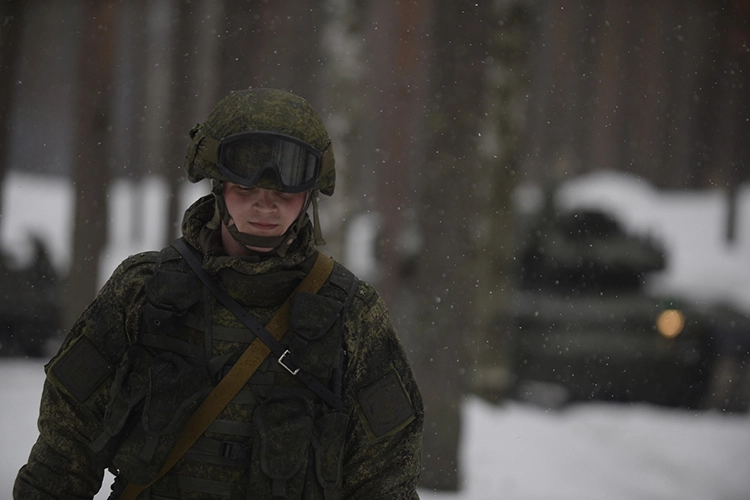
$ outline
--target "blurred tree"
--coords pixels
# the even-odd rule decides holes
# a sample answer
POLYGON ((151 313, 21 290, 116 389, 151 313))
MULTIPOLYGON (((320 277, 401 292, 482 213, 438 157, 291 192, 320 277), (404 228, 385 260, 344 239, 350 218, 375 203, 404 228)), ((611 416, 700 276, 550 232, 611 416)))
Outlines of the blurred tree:
POLYGON ((712 101, 707 120, 700 120, 706 129, 705 134, 714 140, 715 149, 711 150, 704 144, 703 169, 709 170, 710 180, 720 186, 726 186, 728 192, 725 228, 726 241, 730 244, 736 243, 739 230, 738 225, 739 191, 742 183, 750 180, 750 147, 746 138, 750 135, 750 121, 747 116, 750 111, 750 94, 747 90, 748 74, 750 70, 750 3, 742 0, 732 0, 728 11, 717 20, 718 31, 726 34, 721 40, 721 45, 715 52, 719 61, 711 74, 721 73, 723 76, 718 83, 710 81, 707 75, 703 78, 714 92, 716 96, 712 101), (710 125, 718 121, 719 125, 712 130, 710 125))
POLYGON ((511 313, 513 300, 512 293, 516 286, 520 270, 513 259, 518 253, 519 236, 511 197, 520 177, 524 143, 523 130, 525 123, 528 92, 530 88, 528 63, 533 30, 534 6, 526 0, 503 0, 494 3, 498 25, 490 34, 488 70, 479 154, 480 167, 479 175, 483 182, 478 182, 476 192, 479 199, 476 271, 478 278, 476 285, 475 323, 479 335, 468 343, 469 361, 472 390, 494 401, 502 400, 510 387, 512 376, 508 347, 504 342, 510 329, 514 327, 511 313))
POLYGON ((180 224, 182 215, 179 197, 179 184, 186 179, 183 169, 188 130, 194 125, 193 121, 200 119, 193 116, 197 110, 195 77, 198 69, 194 67, 197 56, 196 42, 197 38, 196 19, 200 12, 200 7, 186 0, 178 0, 172 9, 170 22, 173 28, 169 58, 169 82, 166 87, 165 104, 166 114, 164 143, 162 149, 164 157, 161 171, 167 182, 168 201, 167 218, 167 244, 181 235, 180 224))
POLYGON ((129 179, 131 188, 129 192, 133 199, 129 206, 129 217, 132 222, 125 235, 129 241, 141 241, 144 233, 143 194, 138 184, 152 164, 152 149, 153 141, 148 140, 149 123, 155 122, 155 114, 149 113, 148 98, 148 90, 153 79, 151 67, 160 63, 150 56, 152 49, 149 37, 149 17, 148 3, 144 0, 133 0, 120 5, 117 23, 116 50, 117 65, 115 69, 113 118, 114 126, 118 132, 113 138, 114 156, 117 162, 113 172, 117 177, 129 179))
POLYGON ((378 290, 392 309, 393 316, 422 388, 426 411, 422 487, 453 491, 459 487, 458 445, 460 437, 460 409, 464 391, 468 352, 474 356, 494 302, 477 296, 481 293, 500 299, 506 287, 501 279, 510 255, 508 212, 513 172, 518 168, 519 131, 525 103, 525 61, 528 21, 525 9, 514 8, 525 2, 501 1, 482 6, 424 1, 403 3, 371 2, 353 14, 352 28, 366 43, 359 58, 367 64, 362 78, 354 84, 367 103, 360 110, 355 104, 347 109, 368 118, 363 122, 354 121, 349 137, 356 160, 346 178, 373 201, 354 203, 358 211, 376 210, 380 214, 378 250, 379 263, 378 290), (372 193, 373 178, 379 189, 372 193))
POLYGON ((175 27, 171 58, 172 75, 169 84, 167 129, 165 148, 164 175, 167 180, 170 197, 167 218, 169 232, 167 236, 170 241, 181 235, 182 208, 179 196, 179 186, 187 180, 184 168, 184 161, 188 140, 188 130, 198 122, 204 120, 213 105, 218 99, 217 63, 219 40, 218 31, 224 11, 223 1, 217 0, 197 3, 186 0, 179 0, 175 6, 174 21, 175 27))
POLYGON ((746 120, 749 95, 746 91, 747 69, 750 62, 750 8, 746 0, 672 0, 661 2, 627 2, 588 0, 563 0, 559 2, 531 2, 539 12, 539 29, 530 54, 535 70, 530 95, 527 150, 528 158, 523 169, 533 183, 548 184, 591 171, 609 169, 637 174, 663 189, 693 189, 719 186, 730 189, 750 179, 750 170, 745 167, 749 151, 742 139, 750 132, 750 121, 746 120))
MULTIPOLYGON (((369 61, 372 53, 366 41, 369 37, 366 31, 372 23, 365 23, 367 5, 363 2, 352 2, 348 0, 325 0, 326 19, 321 28, 321 49, 324 63, 320 69, 320 108, 334 145, 337 175, 335 196, 321 202, 321 215, 325 228, 326 252, 351 266, 352 251, 362 242, 347 239, 347 232, 356 226, 360 216, 364 216, 368 207, 372 207, 376 197, 377 184, 374 180, 374 168, 364 168, 375 164, 369 161, 374 145, 373 134, 363 132, 370 129, 374 109, 369 98, 369 85, 375 79, 370 76, 375 71, 369 61)), ((372 279, 370 275, 366 276, 359 270, 362 279, 372 279)))
POLYGON ((84 3, 83 16, 83 27, 80 36, 77 97, 76 102, 76 154, 74 159, 73 180, 76 197, 72 260, 63 313, 64 327, 68 329, 95 295, 98 288, 99 257, 108 239, 108 193, 112 171, 112 118, 115 45, 119 3, 114 0, 88 0, 84 3))
POLYGON ((270 2, 259 0, 247 0, 240 2, 226 2, 225 7, 225 19, 219 56, 220 66, 220 85, 219 94, 221 98, 230 91, 252 87, 272 87, 294 92, 306 98, 314 107, 319 108, 320 77, 322 73, 323 55, 321 48, 325 11, 316 0, 307 0, 295 2, 270 2))
POLYGON ((460 484, 458 453, 461 423, 460 412, 465 386, 467 345, 477 333, 475 320, 477 235, 480 204, 479 186, 487 180, 487 174, 481 172, 478 152, 480 128, 484 111, 490 36, 496 25, 495 13, 490 2, 457 2, 450 0, 434 0, 433 8, 432 50, 428 80, 430 100, 426 125, 427 142, 416 180, 419 191, 419 200, 416 206, 419 231, 428 242, 421 251, 415 270, 415 287, 419 303, 417 320, 413 323, 418 329, 421 348, 414 353, 414 367, 425 401, 426 417, 422 485, 442 490, 457 490, 460 484))
POLYGON ((6 145, 10 143, 11 130, 10 115, 18 63, 21 52, 21 46, 23 19, 23 0, 7 0, 0 3, 0 223, 2 223, 3 199, 2 195, 5 176, 8 169, 9 149, 6 145))
MULTIPOLYGON (((169 157, 168 139, 170 131, 170 123, 174 118, 175 110, 170 106, 174 89, 175 70, 173 53, 181 48, 178 33, 180 19, 176 6, 177 0, 155 0, 140 2, 138 6, 142 17, 143 41, 141 56, 144 71, 141 77, 143 84, 141 97, 143 105, 141 115, 142 123, 135 128, 140 131, 144 140, 140 143, 140 155, 142 160, 135 170, 136 189, 132 190, 135 234, 141 239, 143 230, 140 226, 148 222, 151 218, 145 212, 145 192, 139 186, 151 181, 156 177, 167 181, 167 193, 166 208, 174 196, 173 187, 170 183, 179 164, 179 159, 169 157)), ((166 229, 161 242, 166 244, 171 227, 171 219, 163 220, 166 229)), ((165 218, 171 215, 167 210, 165 218)))
POLYGON ((378 254, 381 266, 381 274, 378 279, 378 290, 387 302, 397 309, 407 305, 402 302, 403 280, 413 273, 412 262, 419 250, 419 234, 414 206, 418 201, 415 183, 419 175, 415 166, 422 164, 426 145, 424 129, 428 105, 430 32, 432 17, 432 0, 419 0, 406 3, 370 2, 367 14, 371 29, 367 32, 368 58, 370 75, 368 113, 371 118, 367 128, 368 140, 376 154, 371 154, 367 162, 377 174, 377 210, 381 216, 378 254))

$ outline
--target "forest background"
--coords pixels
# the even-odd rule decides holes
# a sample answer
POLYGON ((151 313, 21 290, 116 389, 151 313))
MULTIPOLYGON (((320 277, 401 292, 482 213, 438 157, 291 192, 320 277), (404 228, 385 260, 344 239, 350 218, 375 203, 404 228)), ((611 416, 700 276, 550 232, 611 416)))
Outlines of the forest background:
POLYGON ((101 285, 99 258, 107 242, 110 186, 121 177, 137 184, 159 176, 170 192, 163 242, 165 246, 179 231, 187 131, 230 89, 276 86, 306 97, 324 118, 336 146, 337 194, 322 204, 327 251, 345 263, 358 257, 347 254, 346 236, 362 217, 377 216, 377 271, 367 278, 374 282, 392 309, 421 385, 427 409, 423 485, 439 489, 457 489, 461 397, 471 382, 472 366, 514 284, 516 239, 512 201, 516 186, 534 184, 545 190, 577 174, 603 169, 632 172, 663 190, 723 189, 727 193, 726 239, 730 244, 736 232, 733 206, 739 187, 750 178, 749 147, 750 4, 744 0, 578 1, 508 0, 296 0, 291 2, 210 0, 200 1, 170 0, 5 0, 0 3, 0 181, 13 170, 66 178, 74 185, 76 204, 70 263, 66 267, 64 326, 69 326, 101 285))

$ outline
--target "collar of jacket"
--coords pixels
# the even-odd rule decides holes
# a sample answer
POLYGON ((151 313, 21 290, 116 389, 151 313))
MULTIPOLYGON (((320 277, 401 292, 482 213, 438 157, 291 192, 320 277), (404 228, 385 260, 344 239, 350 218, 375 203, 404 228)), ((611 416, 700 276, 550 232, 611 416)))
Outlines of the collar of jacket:
POLYGON ((204 257, 203 267, 209 273, 215 275, 224 274, 228 269, 237 274, 249 276, 289 271, 296 272, 301 270, 304 274, 309 270, 307 265, 316 252, 316 248, 313 235, 312 226, 310 222, 304 226, 284 257, 273 255, 266 256, 260 255, 244 257, 231 257, 226 255, 220 241, 220 229, 210 227, 215 209, 213 194, 209 194, 199 199, 190 207, 186 211, 183 219, 182 230, 185 239, 194 247, 200 249, 204 257))

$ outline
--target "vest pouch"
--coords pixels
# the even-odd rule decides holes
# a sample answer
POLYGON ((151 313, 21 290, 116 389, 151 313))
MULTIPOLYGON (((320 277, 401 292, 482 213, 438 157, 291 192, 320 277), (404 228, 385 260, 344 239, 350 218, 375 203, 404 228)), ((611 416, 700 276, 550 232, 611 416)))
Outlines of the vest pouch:
POLYGON ((154 274, 145 284, 145 291, 148 302, 155 304, 164 309, 175 311, 185 311, 194 304, 201 300, 202 290, 202 283, 192 272, 170 271, 163 268, 160 262, 154 274))
POLYGON ((324 296, 303 292, 297 292, 293 297, 291 302, 290 331, 294 333, 290 342, 289 346, 301 368, 314 376, 325 379, 331 378, 332 370, 338 365, 341 342, 341 330, 333 326, 339 318, 343 307, 343 303, 324 296))
POLYGON ((160 262, 151 278, 146 282, 145 289, 147 299, 142 309, 142 316, 146 331, 156 334, 174 334, 180 326, 189 308, 201 300, 202 292, 202 283, 191 273, 164 270, 160 262))
POLYGON ((341 498, 341 486, 343 451, 348 428, 349 418, 345 413, 335 412, 324 415, 315 422, 315 432, 312 442, 315 450, 316 472, 318 481, 323 489, 326 500, 336 500, 341 498))
POLYGON ((102 433, 91 445, 92 449, 99 454, 105 447, 112 448, 121 436, 127 423, 131 428, 134 421, 142 410, 144 400, 149 387, 148 374, 148 368, 152 363, 154 355, 142 346, 133 346, 125 353, 116 371, 110 390, 110 399, 107 405, 102 426, 102 433))
POLYGON ((274 497, 292 499, 302 499, 309 452, 309 446, 314 430, 312 402, 300 396, 289 396, 271 397, 263 401, 254 411, 254 421, 256 428, 252 461, 250 489, 254 498, 274 497))
POLYGON ((146 484, 157 475, 173 446, 187 420, 212 389, 209 377, 204 366, 191 363, 171 352, 164 352, 152 358, 151 362, 146 372, 147 386, 141 412, 132 416, 135 420, 134 424, 122 441, 114 456, 113 465, 125 479, 136 484, 146 484))
POLYGON ((142 316, 146 331, 150 333, 159 334, 174 334, 180 326, 185 313, 180 313, 158 307, 146 301, 142 308, 142 316))

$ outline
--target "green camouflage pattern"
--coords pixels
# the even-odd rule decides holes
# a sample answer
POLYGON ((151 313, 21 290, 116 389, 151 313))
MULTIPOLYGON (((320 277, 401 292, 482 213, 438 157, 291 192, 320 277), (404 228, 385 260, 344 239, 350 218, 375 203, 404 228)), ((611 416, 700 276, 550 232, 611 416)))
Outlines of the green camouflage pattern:
MULTIPOLYGON (((211 426, 203 438, 237 442, 250 452, 249 462, 241 463, 222 458, 212 462, 197 460, 188 452, 169 473, 151 486, 151 493, 168 498, 269 498, 282 487, 290 498, 414 499, 420 471, 423 413, 421 397, 398 336, 392 326, 386 305, 369 284, 359 281, 354 296, 338 323, 347 361, 342 380, 342 398, 347 412, 338 414, 310 396, 309 391, 272 359, 266 359, 247 385, 219 416, 217 422, 239 430, 229 437, 211 426), (393 424, 383 427, 388 418, 379 402, 399 401, 403 400, 393 424), (189 490, 205 484, 230 485, 226 495, 189 490), (288 481, 273 483, 266 472, 291 475, 288 481), (322 485, 328 485, 328 497, 322 485)), ((48 364, 38 423, 40 435, 25 466, 18 473, 13 494, 18 500, 92 498, 100 488, 104 470, 115 466, 132 467, 139 449, 132 439, 99 441, 106 424, 114 429, 116 408, 131 405, 144 382, 133 374, 116 404, 106 408, 115 395, 115 373, 111 374, 80 403, 49 369, 84 337, 112 367, 119 367, 134 344, 145 342, 149 330, 144 306, 166 293, 151 281, 158 258, 166 269, 180 262, 174 251, 144 253, 130 257, 121 264, 70 331, 58 355, 48 364)), ((213 199, 209 196, 198 201, 186 213, 183 229, 187 242, 203 251, 203 267, 262 323, 266 323, 311 266, 315 253, 311 224, 305 226, 285 257, 233 258, 223 255, 216 232, 205 227, 213 214, 213 199)), ((246 342, 216 337, 209 343, 199 330, 191 329, 179 339, 185 347, 211 350, 213 356, 230 356, 248 346, 246 342)), ((243 328, 236 318, 213 301, 213 327, 232 334, 243 328)), ((154 406, 155 422, 169 420, 160 408, 180 405, 180 398, 154 406)), ((347 294, 329 284, 320 292, 337 300, 347 294)), ((321 376, 327 373, 325 354, 315 358, 321 376)), ((176 300, 189 304, 203 293, 191 298, 191 287, 176 300)), ((206 303, 199 301, 187 311, 198 315, 206 303)), ((131 365, 154 362, 138 354, 131 365)), ((194 385, 202 385, 206 379, 196 371, 194 385)), ((169 394, 193 394, 187 386, 169 394)), ((325 322, 313 314, 301 321, 325 322)), ((160 443, 153 453, 159 457, 163 447, 160 443)))
POLYGON ((222 138, 235 133, 250 131, 266 131, 280 133, 297 138, 309 144, 322 153, 320 177, 312 189, 317 190, 329 196, 333 194, 335 186, 335 159, 330 139, 323 122, 307 101, 300 97, 285 91, 261 88, 233 91, 218 103, 203 123, 195 126, 190 133, 191 141, 188 147, 186 168, 190 182, 197 182, 205 178, 229 181, 220 172, 216 164, 208 159, 212 155, 204 155, 205 148, 215 146, 222 138))

